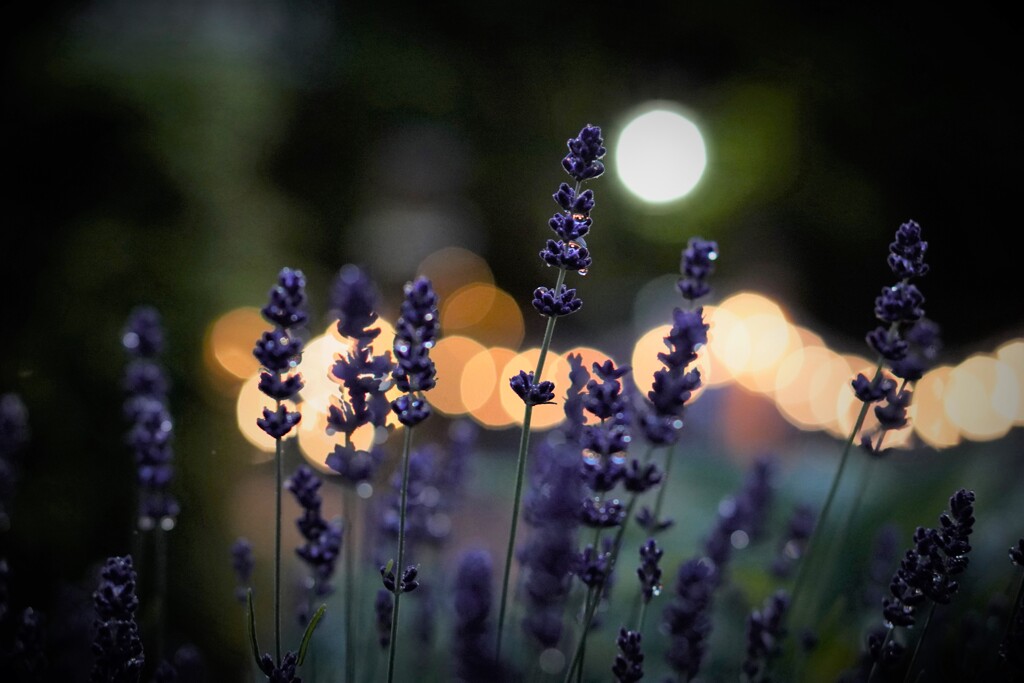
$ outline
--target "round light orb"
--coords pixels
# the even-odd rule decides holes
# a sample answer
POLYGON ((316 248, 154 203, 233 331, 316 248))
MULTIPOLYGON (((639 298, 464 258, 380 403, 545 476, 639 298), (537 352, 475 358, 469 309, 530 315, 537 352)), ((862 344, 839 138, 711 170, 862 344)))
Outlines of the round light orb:
POLYGON ((655 103, 627 124, 621 132, 615 152, 616 166, 619 177, 628 189, 644 201, 658 204, 670 202, 686 195, 696 186, 706 167, 707 158, 705 145, 701 133, 694 123, 664 103, 655 103))

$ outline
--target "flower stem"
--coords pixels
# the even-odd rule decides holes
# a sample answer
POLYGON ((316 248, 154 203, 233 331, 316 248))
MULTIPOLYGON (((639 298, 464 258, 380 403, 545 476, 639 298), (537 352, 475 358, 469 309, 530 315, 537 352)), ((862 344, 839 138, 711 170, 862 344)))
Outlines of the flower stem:
POLYGON ((892 638, 895 629, 891 626, 888 630, 878 651, 878 656, 873 663, 868 675, 867 682, 868 683, 872 681, 877 670, 880 659, 883 658, 886 647, 892 638))
POLYGON ((661 513, 665 491, 668 485, 673 457, 674 448, 666 450, 666 458, 663 477, 656 498, 655 507, 653 517, 653 521, 656 527, 661 518, 661 513))
MULTIPOLYGON (((282 498, 283 476, 283 450, 281 437, 276 437, 275 442, 275 466, 276 474, 275 497, 275 558, 274 581, 274 622, 276 663, 281 664, 281 552, 282 530, 282 498)), ((280 401, 277 401, 277 409, 280 410, 280 401)))
MULTIPOLYGON (((808 541, 803 559, 798 566, 797 574, 791 596, 789 610, 791 614, 796 615, 795 607, 805 581, 812 554, 816 546, 816 542, 820 537, 835 498, 841 478, 854 442, 867 416, 869 405, 866 401, 862 405, 856 421, 846 441, 840 457, 840 461, 833 478, 820 515, 808 541)), ((882 375, 882 366, 884 361, 880 358, 876 366, 872 384, 877 385, 882 375)))
POLYGON ((399 525, 399 542, 397 563, 394 567, 395 582, 394 587, 394 602, 388 668, 388 683, 392 683, 394 679, 394 671, 397 647, 400 599, 402 592, 402 579, 404 571, 405 528, 408 492, 409 465, 412 433, 412 427, 406 427, 403 449, 403 469, 399 525))
MULTIPOLYGON (((527 453, 529 447, 531 418, 533 406, 527 403, 524 410, 524 417, 517 459, 517 471, 511 524, 504 568, 497 629, 496 658, 500 660, 503 631, 506 612, 510 574, 515 545, 527 453)), ((533 383, 539 383, 557 319, 556 315, 548 318, 533 379, 533 383)), ((566 269, 560 267, 554 291, 559 289, 564 282, 566 269)))
POLYGON ((354 565, 355 543, 351 496, 356 492, 353 490, 343 492, 342 496, 345 531, 347 537, 344 542, 343 551, 345 555, 345 630, 345 663, 346 681, 355 681, 354 638, 353 625, 354 603, 354 565))
POLYGON ((936 603, 932 602, 929 608, 921 634, 917 641, 912 657, 905 674, 904 683, 909 681, 915 663, 922 643, 926 636, 936 607, 936 603))

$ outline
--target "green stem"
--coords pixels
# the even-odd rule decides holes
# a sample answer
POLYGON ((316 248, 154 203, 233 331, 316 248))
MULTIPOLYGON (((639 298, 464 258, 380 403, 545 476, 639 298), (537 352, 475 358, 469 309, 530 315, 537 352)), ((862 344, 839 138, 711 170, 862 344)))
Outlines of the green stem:
POLYGON ((873 663, 868 676, 867 683, 871 683, 878 668, 878 663, 884 655, 886 647, 892 638, 895 628, 889 628, 883 641, 880 647, 878 656, 873 663))
POLYGON ((408 490, 409 465, 412 433, 412 427, 406 427, 403 449, 403 473, 401 493, 398 558, 397 563, 394 567, 394 601, 388 669, 388 683, 393 683, 397 646, 400 600, 402 593, 402 578, 404 571, 405 530, 408 490))
MULTIPOLYGON (((824 505, 808 541, 803 558, 799 564, 790 602, 789 609, 790 614, 796 614, 795 607, 806 577, 811 557, 826 521, 836 495, 841 478, 854 442, 865 420, 869 407, 869 403, 863 403, 856 421, 844 446, 837 469, 831 483, 824 505)), ((876 385, 881 377, 883 360, 879 358, 872 383, 876 385)))
POLYGON ((932 602, 929 609, 921 634, 917 641, 912 657, 905 674, 904 683, 908 683, 922 643, 927 634, 936 607, 936 603, 932 602))
POLYGON ((156 631, 155 660, 158 666, 164 655, 165 637, 165 601, 167 582, 167 532, 158 523, 155 529, 156 540, 156 597, 155 601, 156 615, 156 631))
MULTIPOLYGON (((282 440, 279 436, 275 441, 275 466, 276 474, 275 497, 275 547, 274 592, 274 622, 276 663, 280 664, 282 660, 281 653, 281 557, 282 528, 282 498, 283 476, 283 455, 282 440)), ((280 410, 281 401, 277 401, 277 410, 280 410)))
MULTIPOLYGON (((516 479, 512 516, 504 568, 497 629, 496 659, 500 660, 503 632, 506 613, 510 574, 515 545, 523 484, 525 476, 525 466, 529 446, 532 405, 526 403, 517 460, 516 479)), ((557 317, 552 315, 547 322, 533 379, 534 384, 540 382, 548 350, 550 346, 557 317)), ((566 270, 560 267, 555 287, 556 292, 564 282, 566 270)))
POLYGON ((353 626, 354 602, 354 569, 355 540, 351 498, 355 493, 354 489, 343 492, 342 496, 345 531, 347 537, 344 542, 343 551, 345 555, 345 625, 345 663, 346 681, 355 681, 354 638, 353 626))
POLYGON ((573 658, 567 671, 564 683, 570 683, 573 674, 578 666, 582 669, 582 662, 587 632, 594 613, 600 600, 601 587, 588 587, 588 591, 585 603, 584 618, 580 638, 574 651, 573 658))
POLYGON ((670 449, 666 451, 666 459, 662 481, 657 493, 653 519, 656 529, 661 520, 661 513, 665 491, 668 486, 674 449, 670 449))

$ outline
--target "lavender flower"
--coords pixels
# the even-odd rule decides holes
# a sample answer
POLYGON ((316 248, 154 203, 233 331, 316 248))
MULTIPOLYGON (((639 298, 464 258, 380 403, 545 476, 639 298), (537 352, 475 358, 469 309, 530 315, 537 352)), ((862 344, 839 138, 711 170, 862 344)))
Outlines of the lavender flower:
POLYGON ((375 356, 371 345, 380 333, 380 327, 371 327, 377 320, 377 292, 368 275, 356 266, 350 264, 343 267, 336 278, 331 293, 331 307, 338 317, 337 328, 339 333, 355 340, 354 347, 343 357, 337 357, 330 374, 344 385, 348 400, 335 399, 329 408, 327 434, 339 432, 346 436, 346 443, 337 445, 327 457, 327 465, 339 473, 344 481, 354 485, 372 478, 381 459, 380 449, 358 450, 351 443, 352 434, 358 429, 370 424, 379 429, 385 427, 390 408, 385 392, 390 385, 390 375, 394 368, 389 351, 375 356))
POLYGON ((650 538, 641 546, 640 555, 641 563, 637 570, 637 574, 641 584, 641 592, 644 603, 649 603, 655 595, 659 595, 662 589, 661 581, 662 573, 659 563, 664 551, 659 548, 654 538, 650 538))
POLYGON ((140 489, 138 519, 140 529, 150 529, 158 523, 166 529, 171 529, 180 510, 178 502, 168 489, 173 477, 173 421, 167 406, 167 381, 158 357, 164 347, 164 334, 159 312, 150 306, 134 308, 127 321, 121 341, 130 358, 124 383, 128 396, 125 406, 125 413, 132 422, 127 438, 137 465, 137 476, 140 489))
POLYGON ((755 462, 738 493, 722 500, 719 505, 715 526, 704 542, 705 557, 710 561, 714 570, 714 581, 718 583, 724 580, 724 572, 732 555, 734 534, 741 532, 746 535, 748 541, 754 541, 761 535, 768 508, 773 497, 771 481, 771 475, 774 470, 775 462, 773 456, 761 456, 755 462))
MULTIPOLYGON (((296 554, 309 566, 312 574, 312 583, 310 587, 310 599, 330 595, 333 591, 331 580, 342 545, 342 530, 340 521, 326 521, 321 514, 322 499, 318 492, 323 483, 307 465, 300 465, 290 479, 286 481, 285 488, 291 491, 303 511, 302 515, 296 523, 305 543, 296 550, 296 554)), ((300 625, 306 625, 310 615, 307 609, 302 609, 299 616, 300 625)))
POLYGON ((571 588, 571 577, 577 540, 578 510, 581 488, 578 464, 578 452, 569 445, 549 439, 541 444, 532 466, 529 486, 525 499, 524 519, 534 529, 517 554, 521 569, 521 589, 525 606, 522 628, 542 649, 554 648, 562 638, 565 607, 571 588))
POLYGON ((422 276, 404 286, 405 297, 401 307, 401 316, 395 326, 396 332, 394 347, 396 366, 392 374, 400 390, 407 393, 421 392, 433 388, 436 383, 436 369, 429 355, 430 349, 434 346, 439 329, 437 306, 437 297, 428 278, 422 276))
POLYGON ((131 555, 121 557, 109 557, 101 572, 101 580, 92 597, 95 611, 93 651, 95 658, 90 680, 94 683, 137 683, 145 661, 143 649, 135 616, 139 603, 136 593, 136 578, 131 555))
MULTIPOLYGON (((890 584, 891 597, 883 599, 883 614, 885 621, 893 626, 911 627, 916 623, 916 609, 929 599, 937 604, 948 604, 960 585, 954 577, 963 572, 968 562, 967 555, 971 548, 968 541, 974 522, 973 511, 974 493, 961 488, 949 499, 949 514, 944 512, 940 517, 940 529, 918 527, 913 536, 914 545, 906 553, 890 584)), ((876 662, 880 662, 885 651, 879 647, 877 651, 876 662)))
POLYGON ((0 529, 6 529, 9 523, 9 516, 17 478, 18 468, 13 457, 26 446, 30 437, 27 410, 19 395, 12 393, 0 395, 0 529))
POLYGON ((453 639, 454 678, 465 683, 488 682, 496 680, 496 667, 492 654, 490 627, 490 614, 492 606, 492 564, 490 556, 486 551, 472 550, 463 555, 458 564, 454 587, 454 607, 455 617, 453 639))
POLYGON ((516 395, 527 405, 533 406, 554 403, 554 383, 550 381, 545 381, 538 383, 533 382, 534 376, 533 372, 520 371, 519 374, 510 378, 510 386, 516 395))
POLYGON ((681 565, 678 572, 674 597, 663 612, 664 627, 670 638, 670 645, 667 651, 667 659, 672 668, 686 680, 692 680, 699 672, 707 653, 707 641, 711 631, 710 612, 712 595, 715 587, 715 571, 707 561, 702 559, 691 559, 681 565))
POLYGON ((261 657, 260 664, 260 669, 267 677, 268 683, 301 683, 301 679, 297 674, 298 659, 296 653, 289 651, 283 657, 280 664, 275 664, 273 659, 269 654, 265 654, 261 657))
POLYGON ((638 632, 621 628, 616 641, 619 651, 616 655, 612 669, 615 680, 621 683, 635 683, 643 678, 643 665, 644 657, 641 647, 642 635, 638 632))
POLYGON ((236 575, 237 583, 235 591, 236 598, 240 603, 245 604, 255 564, 251 543, 245 538, 239 537, 231 547, 232 567, 236 575))
POLYGON ((781 650, 780 642, 785 634, 783 619, 789 603, 788 596, 785 591, 778 591, 766 600, 761 610, 754 610, 746 619, 746 634, 747 640, 745 656, 741 669, 747 681, 754 682, 762 680, 770 662, 781 650))
POLYGON ((706 280, 714 272, 714 266, 719 254, 717 242, 695 237, 689 240, 687 248, 682 252, 680 269, 682 276, 678 282, 677 286, 683 298, 689 301, 693 301, 707 295, 711 289, 706 280))
POLYGON ((921 239, 921 227, 912 220, 901 225, 896 232, 895 240, 890 244, 889 266, 900 282, 882 290, 875 303, 876 318, 887 325, 869 332, 867 339, 868 343, 882 358, 891 363, 901 361, 907 356, 908 344, 903 337, 902 328, 920 320, 924 314, 923 308, 924 298, 916 286, 910 283, 911 279, 923 276, 929 270, 923 259, 929 244, 921 239))
POLYGON ((280 402, 289 399, 295 399, 303 386, 301 376, 297 373, 287 376, 298 365, 303 347, 302 339, 296 334, 309 319, 306 312, 305 279, 302 271, 283 267, 279 274, 277 284, 270 290, 268 303, 261 311, 264 318, 275 325, 274 330, 263 333, 255 346, 254 355, 265 371, 261 373, 259 387, 262 392, 279 403, 275 411, 263 408, 263 417, 257 420, 258 426, 272 438, 280 439, 287 435, 301 419, 301 413, 285 408, 280 402))
POLYGON ((683 418, 686 405, 692 395, 701 385, 701 376, 698 368, 686 369, 696 360, 698 350, 706 344, 709 326, 703 321, 703 308, 699 307, 691 312, 676 308, 673 314, 673 326, 664 341, 670 351, 657 354, 664 367, 656 372, 651 390, 647 394, 650 403, 641 414, 641 426, 648 441, 655 445, 668 445, 676 442, 683 424, 683 418))

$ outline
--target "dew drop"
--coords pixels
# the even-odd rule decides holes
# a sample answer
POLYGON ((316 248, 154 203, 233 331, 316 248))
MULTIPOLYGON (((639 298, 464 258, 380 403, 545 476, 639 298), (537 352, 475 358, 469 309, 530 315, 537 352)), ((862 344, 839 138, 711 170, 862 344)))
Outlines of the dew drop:
POLYGON ((170 531, 174 529, 176 525, 176 520, 172 517, 165 517, 160 520, 160 528, 164 531, 170 531))
POLYGON ((652 595, 656 597, 661 595, 663 589, 661 585, 659 584, 652 587, 652 595))
POLYGON ((370 483, 366 482, 362 482, 357 485, 356 490, 357 495, 362 499, 368 499, 372 496, 373 492, 373 487, 370 483))
POLYGON ((707 256, 708 260, 713 261, 717 260, 718 256, 718 253, 714 251, 710 251, 707 256))
POLYGON ((584 277, 588 275, 590 269, 584 268, 577 271, 580 276, 584 277))

